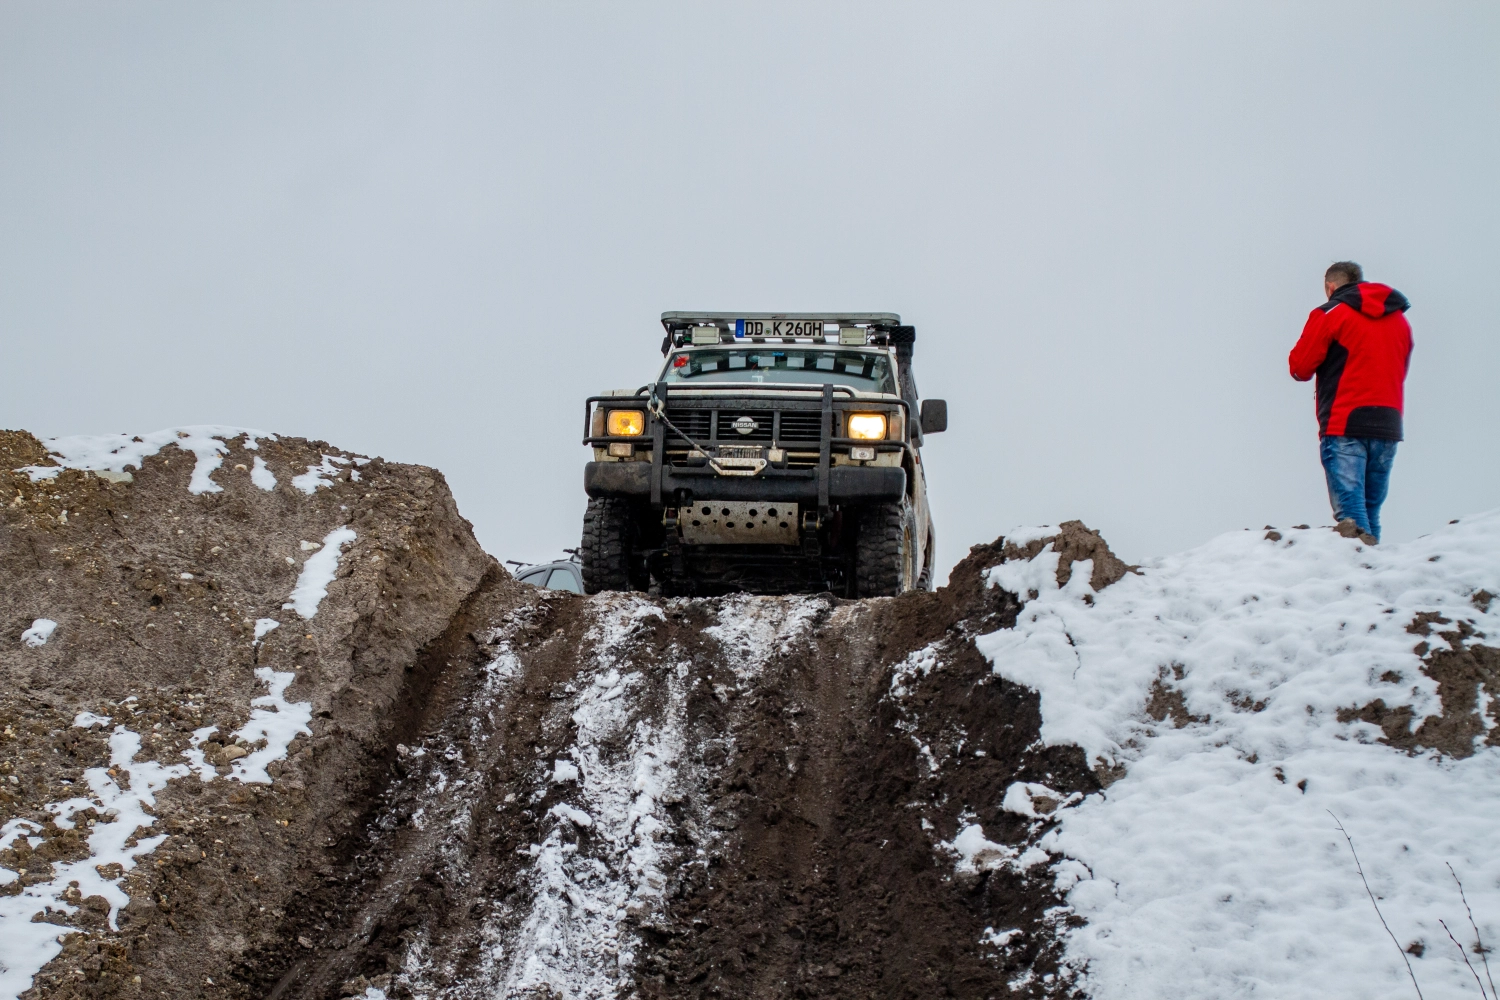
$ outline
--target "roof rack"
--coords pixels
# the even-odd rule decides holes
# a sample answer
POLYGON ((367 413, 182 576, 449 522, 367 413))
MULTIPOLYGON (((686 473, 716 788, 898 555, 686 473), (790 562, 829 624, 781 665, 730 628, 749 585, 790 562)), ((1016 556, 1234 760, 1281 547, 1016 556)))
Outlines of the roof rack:
POLYGON ((762 321, 821 321, 826 324, 845 326, 897 326, 901 324, 900 315, 893 313, 787 313, 715 312, 674 311, 661 313, 661 322, 668 330, 691 325, 733 326, 739 320, 762 321))
MULTIPOLYGON (((907 337, 915 336, 911 327, 902 327, 900 316, 894 313, 754 313, 672 311, 661 314, 661 322, 668 335, 662 349, 691 343, 699 345, 723 342, 767 343, 803 341, 870 344, 885 345, 893 342, 893 335, 905 330, 907 337)), ((895 340, 905 339, 898 335, 895 340)))

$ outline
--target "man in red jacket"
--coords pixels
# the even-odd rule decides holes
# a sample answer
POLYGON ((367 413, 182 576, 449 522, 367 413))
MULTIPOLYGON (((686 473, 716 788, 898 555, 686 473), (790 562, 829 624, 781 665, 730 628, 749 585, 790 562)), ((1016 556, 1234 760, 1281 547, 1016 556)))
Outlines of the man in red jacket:
POLYGON ((1301 382, 1316 377, 1316 408, 1320 431, 1320 451, 1334 513, 1342 535, 1359 534, 1368 545, 1377 543, 1380 535, 1379 510, 1387 494, 1389 478, 1398 442, 1402 440, 1403 388, 1412 347, 1411 329, 1404 315, 1410 304, 1402 294, 1386 285, 1364 282, 1359 264, 1339 261, 1326 270, 1324 288, 1329 301, 1312 311, 1289 358, 1291 376, 1301 382))

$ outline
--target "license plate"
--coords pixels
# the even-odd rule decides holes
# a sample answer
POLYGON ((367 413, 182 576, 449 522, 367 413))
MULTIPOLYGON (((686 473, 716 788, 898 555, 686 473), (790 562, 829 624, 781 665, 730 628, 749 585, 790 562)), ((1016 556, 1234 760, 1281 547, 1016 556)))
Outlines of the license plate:
POLYGON ((819 320, 752 320, 738 319, 735 330, 737 337, 814 337, 821 338, 824 334, 823 322, 819 320))

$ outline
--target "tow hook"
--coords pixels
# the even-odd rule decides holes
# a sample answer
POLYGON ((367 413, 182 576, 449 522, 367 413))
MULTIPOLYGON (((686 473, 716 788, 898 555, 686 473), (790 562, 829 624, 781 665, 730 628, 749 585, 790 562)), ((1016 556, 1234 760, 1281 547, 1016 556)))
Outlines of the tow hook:
POLYGON ((801 522, 801 542, 804 555, 809 556, 816 556, 820 554, 821 550, 818 534, 822 521, 819 511, 803 511, 801 522))

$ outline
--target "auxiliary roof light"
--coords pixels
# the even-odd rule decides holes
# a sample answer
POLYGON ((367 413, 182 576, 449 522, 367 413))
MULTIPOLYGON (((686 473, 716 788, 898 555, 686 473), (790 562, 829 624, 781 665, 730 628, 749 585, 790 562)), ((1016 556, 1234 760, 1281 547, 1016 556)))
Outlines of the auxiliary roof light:
POLYGON ((718 328, 714 326, 694 326, 691 332, 691 343, 695 346, 706 346, 720 343, 720 333, 718 328))
POLYGON ((839 345, 844 346, 864 346, 867 342, 867 332, 864 328, 856 327, 839 327, 839 345))

